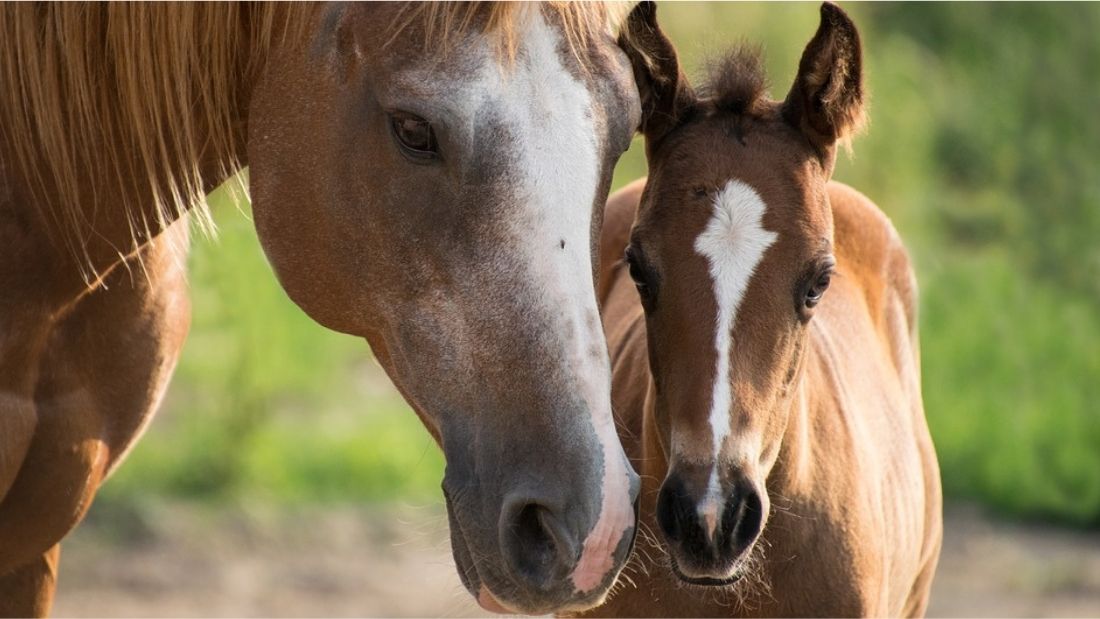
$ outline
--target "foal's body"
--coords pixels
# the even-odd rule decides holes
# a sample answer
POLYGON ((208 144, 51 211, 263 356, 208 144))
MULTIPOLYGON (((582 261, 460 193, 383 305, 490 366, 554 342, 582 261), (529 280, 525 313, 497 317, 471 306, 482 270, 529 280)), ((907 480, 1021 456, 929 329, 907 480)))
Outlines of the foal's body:
POLYGON ((613 400, 625 449, 642 475, 642 518, 652 532, 651 547, 638 553, 634 581, 598 612, 618 616, 890 616, 923 614, 941 539, 939 476, 921 401, 914 278, 905 250, 888 219, 864 196, 831 180, 839 142, 854 135, 863 117, 862 50, 855 23, 836 5, 823 4, 819 28, 805 49, 792 87, 781 102, 769 98, 760 57, 747 50, 734 50, 713 63, 697 87, 681 71, 674 46, 659 28, 654 4, 642 2, 628 16, 623 38, 641 96, 649 176, 610 198, 602 231, 601 303, 612 360, 613 400))
MULTIPOLYGON (((670 570, 660 547, 640 548, 631 578, 637 586, 627 586, 594 613, 605 616, 801 616, 810 612, 824 616, 918 616, 924 613, 941 540, 939 469, 921 404, 914 279, 905 249, 891 223, 869 199, 851 188, 834 181, 827 186, 836 228, 837 277, 811 324, 803 374, 797 383, 778 459, 766 483, 776 505, 762 535, 764 557, 755 576, 768 588, 748 589, 741 595, 683 584, 670 570)), ((644 313, 622 257, 644 184, 640 179, 609 198, 602 238, 600 290, 604 326, 612 356, 613 401, 624 447, 643 480, 641 519, 654 532, 657 489, 668 473, 668 456, 660 445, 654 412, 644 313)))

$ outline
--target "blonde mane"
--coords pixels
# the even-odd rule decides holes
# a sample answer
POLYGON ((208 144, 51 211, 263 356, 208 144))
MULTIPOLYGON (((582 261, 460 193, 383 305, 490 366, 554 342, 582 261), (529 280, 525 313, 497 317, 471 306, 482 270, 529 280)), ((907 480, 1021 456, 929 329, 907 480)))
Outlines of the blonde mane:
MULTIPOLYGON (((30 184, 31 200, 45 211, 66 247, 86 264, 88 236, 94 233, 89 205, 121 203, 126 209, 134 246, 116 249, 123 256, 187 211, 194 211, 198 222, 210 230, 202 166, 208 175, 212 164, 218 178, 227 179, 241 169, 239 127, 234 127, 234 111, 241 112, 248 87, 273 44, 302 39, 314 9, 311 3, 13 3, 0 12, 0 137, 16 161, 0 163, 21 171, 30 184), (154 204, 135 207, 136 196, 151 196, 154 204), (152 206, 156 221, 148 221, 144 214, 152 206), (98 195, 119 188, 124 195, 98 195)), ((443 45, 478 22, 485 32, 495 35, 507 56, 514 54, 518 29, 530 5, 523 3, 413 3, 399 14, 392 28, 396 35, 411 24, 421 24, 427 39, 443 45)), ((549 2, 546 10, 560 19, 569 47, 577 54, 592 36, 612 28, 613 11, 602 3, 549 2)))
MULTIPOLYGON (((120 202, 130 207, 134 196, 152 196, 156 222, 146 221, 135 208, 127 212, 135 245, 195 205, 199 222, 207 222, 200 162, 213 163, 220 176, 227 179, 241 168, 230 110, 243 106, 242 89, 273 42, 292 33, 290 24, 303 23, 312 7, 297 5, 214 3, 14 3, 0 13, 0 133, 30 185, 31 197, 61 233, 63 243, 80 258, 86 257, 87 236, 93 232, 88 204, 120 202), (125 195, 102 196, 104 178, 120 184, 125 195)), ((136 248, 118 248, 122 254, 136 248)))

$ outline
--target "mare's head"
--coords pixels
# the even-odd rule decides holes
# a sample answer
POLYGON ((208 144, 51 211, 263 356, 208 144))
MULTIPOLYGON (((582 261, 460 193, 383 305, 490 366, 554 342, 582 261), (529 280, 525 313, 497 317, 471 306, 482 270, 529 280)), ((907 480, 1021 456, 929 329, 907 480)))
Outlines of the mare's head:
POLYGON ((502 6, 349 4, 320 9, 303 48, 272 56, 254 92, 248 133, 256 225, 268 256, 289 296, 322 325, 367 338, 376 356, 446 454, 444 490, 450 518, 453 552, 464 585, 486 608, 538 613, 587 608, 601 601, 623 565, 633 540, 638 482, 618 442, 610 412, 609 365, 594 292, 595 246, 613 166, 638 127, 640 111, 629 62, 609 33, 603 8, 569 4, 552 7, 506 3, 502 6))
POLYGON ((833 272, 833 222, 826 189, 835 161, 837 144, 854 130, 862 115, 860 43, 854 25, 840 9, 828 3, 821 8, 821 25, 804 53, 793 87, 783 102, 768 100, 757 56, 738 51, 713 64, 708 80, 693 91, 678 68, 675 50, 657 26, 652 5, 639 5, 628 19, 628 47, 641 93, 649 172, 626 257, 645 309, 656 414, 670 469, 657 498, 657 517, 679 577, 696 584, 726 584, 738 580, 767 520, 770 504, 765 482, 777 458, 802 361, 808 326, 833 272))

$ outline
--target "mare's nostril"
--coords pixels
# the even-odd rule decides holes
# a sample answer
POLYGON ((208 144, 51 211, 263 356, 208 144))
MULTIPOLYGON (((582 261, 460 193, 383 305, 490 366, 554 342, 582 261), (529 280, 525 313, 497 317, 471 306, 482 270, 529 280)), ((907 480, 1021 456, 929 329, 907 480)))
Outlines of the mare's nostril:
POLYGON ((516 575, 538 589, 545 589, 564 578, 573 562, 569 552, 570 546, 558 521, 549 509, 536 503, 525 503, 507 511, 503 522, 502 543, 506 556, 516 575))
POLYGON ((532 504, 527 504, 521 511, 516 524, 516 532, 523 550, 520 559, 520 566, 523 571, 533 575, 543 573, 549 569, 557 553, 554 538, 545 525, 544 520, 546 512, 539 506, 532 504))

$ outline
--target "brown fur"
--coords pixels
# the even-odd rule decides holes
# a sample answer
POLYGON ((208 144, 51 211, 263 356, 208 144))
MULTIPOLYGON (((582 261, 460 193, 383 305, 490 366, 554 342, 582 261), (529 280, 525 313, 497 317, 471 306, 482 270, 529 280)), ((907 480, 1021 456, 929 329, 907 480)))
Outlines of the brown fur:
MULTIPOLYGON (((538 355, 518 356, 516 340, 555 340, 566 329, 501 326, 530 317, 519 309, 477 295, 478 317, 493 313, 493 332, 478 342, 479 357, 463 368, 478 375, 448 384, 410 379, 407 368, 432 374, 430 365, 454 349, 455 314, 443 314, 419 349, 407 343, 410 319, 402 303, 428 290, 439 298, 457 298, 455 279, 414 278, 413 265, 459 263, 415 234, 459 237, 492 227, 492 214, 461 217, 461 225, 442 231, 408 218, 408 203, 425 203, 415 189, 444 192, 453 176, 384 194, 364 224, 364 202, 320 202, 316 192, 299 192, 307 180, 345 188, 368 176, 388 182, 410 172, 388 133, 367 136, 338 123, 382 118, 382 111, 348 103, 348 91, 365 98, 366 70, 389 77, 399 63, 461 62, 438 46, 428 58, 420 45, 432 23, 440 24, 430 36, 458 41, 473 33, 521 46, 514 34, 529 13, 504 4, 478 8, 473 19, 456 18, 471 9, 463 3, 413 9, 402 36, 388 42, 403 7, 395 5, 76 3, 11 5, 0 12, 0 367, 0 615, 44 615, 56 584, 59 542, 83 517, 101 483, 150 421, 178 358, 190 318, 183 269, 186 258, 186 212, 205 218, 203 195, 249 164, 255 189, 299 179, 297 188, 258 199, 253 212, 267 225, 262 240, 285 286, 324 281, 310 315, 327 320, 321 309, 338 313, 344 330, 369 339, 435 437, 445 443, 446 433, 432 420, 447 387, 459 392, 463 412, 482 421, 500 411, 473 402, 491 390, 506 391, 508 404, 543 420, 539 446, 556 437, 560 449, 532 467, 564 466, 583 479, 599 475, 592 429, 567 434, 555 413, 576 425, 588 421, 555 401, 573 395, 565 364, 538 355), (336 179, 335 165, 309 167, 325 156, 347 163, 350 153, 370 156, 356 172, 336 179), (528 371, 529 392, 519 393, 498 368, 528 371), (271 224, 276 212, 306 215, 310 226, 271 224), (288 125, 305 130, 296 140, 279 141, 288 125), (355 54, 357 34, 371 53, 355 54), (338 261, 350 270, 322 272, 338 261), (384 242, 365 242, 363 234, 378 235, 384 242), (363 148, 368 137, 382 148, 363 148), (388 206, 400 217, 382 215, 388 206)), ((611 11, 586 5, 559 4, 542 11, 567 49, 555 50, 573 74, 586 73, 578 59, 592 60, 583 85, 592 89, 594 131, 603 168, 590 205, 596 223, 578 246, 587 253, 596 243, 598 216, 615 160, 629 141, 636 113, 626 62, 609 33, 611 11)), ((553 601, 538 591, 517 592, 517 603, 591 605, 607 588, 597 585, 582 600, 560 576, 553 601)), ((489 254, 525 246, 517 239, 503 250, 493 230, 474 241, 446 246, 489 254)), ((514 431, 474 444, 454 439, 474 459, 491 446, 507 447, 527 434, 514 431)), ((499 183, 468 199, 517 206, 511 187, 499 183)), ((573 503, 599 503, 599 486, 575 484, 568 489, 573 503)), ((511 479, 478 480, 496 506, 511 479)), ((463 260, 474 274, 488 279, 501 275, 481 262, 463 260)), ((497 532, 468 527, 467 537, 496 542, 497 532)), ((474 211, 464 200, 451 200, 456 212, 474 211)), ((590 331, 600 336, 593 302, 590 331)), ((451 77, 479 67, 452 66, 451 77)), ((627 544, 612 561, 622 564, 627 544)))
POLYGON ((131 4, 17 4, 0 13, 0 128, 9 164, 25 176, 28 190, 44 213, 52 237, 75 255, 89 282, 121 254, 128 254, 183 213, 197 206, 198 221, 206 220, 203 197, 213 184, 241 169, 243 138, 234 120, 247 107, 247 86, 252 83, 269 47, 289 37, 299 38, 314 8, 307 4, 262 4, 208 3, 159 5, 139 2, 131 4), (124 210, 123 235, 109 229, 110 219, 87 209, 90 200, 143 206, 124 210), (87 244, 97 235, 107 235, 115 253, 102 256, 87 244))
MULTIPOLYGON (((624 260, 603 265, 599 289, 613 370, 613 398, 623 444, 643 479, 641 520, 653 534, 640 543, 626 583, 594 616, 918 616, 924 613, 942 539, 940 476, 920 397, 916 286, 905 248, 888 219, 868 198, 830 179, 837 141, 850 133, 862 112, 862 99, 853 24, 838 8, 824 6, 821 27, 808 48, 791 93, 825 104, 809 110, 754 96, 758 70, 741 54, 725 68, 749 72, 745 77, 726 76, 699 89, 710 97, 691 100, 691 112, 661 126, 658 135, 647 134, 650 177, 627 186, 608 200, 601 250, 605 256, 622 255, 629 245, 637 276, 647 288, 644 308, 624 260), (752 275, 733 326, 730 376, 715 377, 714 329, 717 307, 707 262, 692 245, 712 217, 714 191, 732 180, 750 185, 766 205, 762 226, 777 236, 752 275), (746 545, 719 546, 714 532, 693 547, 671 528, 662 506, 672 492, 692 506, 682 520, 704 530, 701 502, 710 466, 716 467, 728 514, 746 493, 759 494, 764 517, 746 545), (730 433, 717 458, 712 454, 708 407, 716 379, 731 381, 730 433), (803 310, 801 274, 818 272, 824 259, 835 261, 835 274, 818 307, 803 310), (684 582, 689 578, 733 583, 700 587, 684 582), (736 94, 737 106, 719 106, 723 92, 736 94)), ((676 83, 675 56, 667 56, 650 85, 655 100, 690 91, 676 83)), ((632 14, 657 29, 651 10, 632 14)), ((752 527, 749 515, 734 516, 737 527, 752 527)), ((646 77, 645 61, 637 54, 636 73, 646 77)))
MULTIPOLYGON (((51 238, 71 253, 88 284, 122 255, 129 254, 185 212, 194 212, 199 223, 211 230, 204 195, 244 166, 244 141, 239 118, 248 108, 250 88, 272 47, 300 44, 317 9, 313 3, 136 3, 85 3, 13 4, 0 13, 0 133, 2 164, 25 177, 26 189, 40 207, 51 238), (90 199, 125 205, 120 222, 88 208, 90 199), (101 236, 111 245, 103 253, 87 246, 101 236)), ((416 27, 430 53, 446 54, 448 45, 474 27, 492 35, 508 57, 515 53, 517 27, 527 16, 525 3, 416 2, 394 15, 390 42, 416 27)), ((567 43, 580 59, 591 37, 610 32, 618 12, 602 3, 551 2, 548 8, 561 20, 567 43)))
MULTIPOLYGON (((454 43, 473 26, 495 34, 499 54, 505 60, 514 62, 518 40, 518 25, 527 17, 525 13, 540 5, 522 2, 417 2, 408 4, 397 16, 392 35, 386 42, 387 46, 402 35, 409 26, 415 24, 420 26, 425 50, 437 54, 446 54, 454 43)), ((611 33, 625 6, 621 4, 608 4, 600 2, 573 2, 551 1, 541 5, 556 15, 561 21, 567 45, 577 60, 583 64, 590 61, 582 52, 594 38, 611 33)))
MULTIPOLYGON (((774 507, 760 541, 764 556, 746 580, 731 587, 699 587, 684 583, 671 572, 655 518, 657 492, 668 471, 670 454, 657 423, 644 315, 623 261, 606 264, 601 273, 601 300, 613 365, 613 400, 624 446, 643 479, 642 521, 653 535, 643 536, 626 573, 632 582, 620 584, 611 600, 587 616, 920 616, 924 614, 942 537, 939 473, 920 402, 916 321, 916 291, 906 252, 889 221, 865 196, 835 181, 827 188, 836 231, 838 275, 814 321, 829 324, 812 330, 801 380, 781 442, 781 450, 767 483, 774 507), (858 399, 879 398, 863 391, 881 381, 892 399, 907 403, 887 417, 863 417, 858 399), (830 393, 826 386, 836 380, 856 392, 830 393), (857 439, 865 435, 899 437, 867 443, 857 439), (873 497, 880 491, 897 498, 873 497)), ((624 188, 609 198, 602 241, 609 255, 625 249, 644 185, 644 178, 624 188)))

